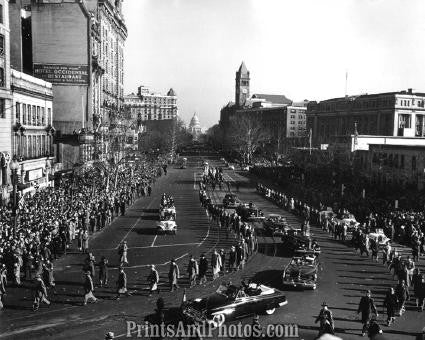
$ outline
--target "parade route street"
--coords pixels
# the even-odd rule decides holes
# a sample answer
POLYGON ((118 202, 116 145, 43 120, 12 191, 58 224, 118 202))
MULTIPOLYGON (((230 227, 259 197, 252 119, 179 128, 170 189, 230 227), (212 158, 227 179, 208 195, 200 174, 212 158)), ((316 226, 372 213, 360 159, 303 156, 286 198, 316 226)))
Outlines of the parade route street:
MULTIPOLYGON (((199 204, 198 187, 194 181, 200 178, 202 170, 199 165, 202 158, 189 157, 187 170, 169 167, 168 175, 160 177, 153 187, 152 196, 141 198, 121 216, 115 219, 110 226, 92 236, 89 245, 98 263, 101 256, 106 256, 111 264, 109 284, 107 288, 96 288, 94 294, 101 299, 98 303, 83 306, 82 268, 86 255, 78 253, 75 242, 68 255, 55 261, 56 292, 49 291, 51 306, 42 305, 39 311, 32 312, 32 300, 31 283, 25 281, 20 288, 8 287, 5 299, 5 307, 0 313, 0 339, 102 339, 107 331, 113 331, 117 338, 126 338, 126 321, 142 322, 146 316, 153 313, 158 295, 148 296, 146 277, 150 264, 156 264, 160 275, 161 294, 168 308, 179 308, 184 288, 188 288, 186 269, 190 253, 198 259, 203 252, 210 259, 213 248, 228 250, 236 242, 233 234, 227 239, 223 231, 211 224, 205 210, 199 204), (155 224, 158 219, 157 211, 162 192, 173 195, 176 207, 178 228, 177 235, 156 235, 155 224), (129 247, 128 255, 129 265, 125 267, 131 296, 115 300, 115 283, 118 271, 118 245, 125 240, 129 247), (175 293, 169 293, 167 275, 170 258, 176 258, 181 272, 180 289, 175 293)), ((336 240, 316 226, 312 226, 311 231, 323 250, 320 259, 323 269, 319 274, 318 288, 314 291, 286 291, 288 304, 280 308, 272 315, 259 315, 262 326, 273 323, 294 323, 300 326, 300 339, 314 339, 318 332, 318 324, 314 323, 323 301, 327 302, 334 316, 337 335, 345 339, 359 339, 361 325, 356 312, 359 301, 366 288, 371 290, 380 314, 379 321, 388 340, 414 339, 425 324, 425 315, 412 309, 414 302, 410 301, 407 306, 407 312, 390 327, 383 326, 384 318, 382 303, 385 291, 396 283, 389 272, 382 264, 355 253, 352 248, 336 240)), ((282 270, 291 259, 282 252, 279 239, 258 235, 259 251, 250 258, 244 270, 233 273, 213 282, 209 271, 208 284, 187 289, 187 299, 196 298, 214 292, 221 281, 231 281, 237 285, 242 279, 250 279, 280 289, 282 270)), ((284 215, 290 224, 299 225, 301 220, 255 192, 255 183, 243 174, 230 170, 225 170, 225 180, 232 182, 232 189, 243 202, 254 202, 265 214, 278 213, 284 215), (237 192, 235 182, 240 184, 237 192)), ((220 203, 225 194, 224 188, 208 193, 213 200, 220 203)), ((212 166, 225 166, 222 162, 215 160, 208 160, 212 166)), ((251 323, 253 318, 244 318, 241 323, 251 323)), ((418 264, 420 269, 424 270, 424 258, 418 264)), ((410 253, 409 249, 399 246, 403 252, 410 253)))

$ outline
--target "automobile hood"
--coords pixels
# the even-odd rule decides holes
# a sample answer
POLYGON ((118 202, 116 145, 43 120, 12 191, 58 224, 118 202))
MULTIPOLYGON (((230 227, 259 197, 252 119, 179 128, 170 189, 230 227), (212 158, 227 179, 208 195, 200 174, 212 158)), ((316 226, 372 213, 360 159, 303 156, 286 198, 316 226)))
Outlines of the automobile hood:
POLYGON ((206 311, 206 310, 210 311, 216 308, 218 308, 224 306, 228 303, 228 298, 224 295, 216 293, 212 295, 201 299, 195 299, 190 301, 190 306, 195 309, 199 311, 206 311))

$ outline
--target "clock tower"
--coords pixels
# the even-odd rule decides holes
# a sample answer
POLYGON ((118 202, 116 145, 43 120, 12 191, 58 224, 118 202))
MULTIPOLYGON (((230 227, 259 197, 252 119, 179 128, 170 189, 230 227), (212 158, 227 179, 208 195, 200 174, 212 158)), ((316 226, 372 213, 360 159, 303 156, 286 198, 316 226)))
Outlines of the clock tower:
POLYGON ((243 107, 246 101, 249 97, 249 83, 250 79, 249 76, 249 72, 246 67, 244 62, 242 62, 242 63, 239 68, 240 69, 236 72, 235 87, 235 102, 237 107, 243 107))

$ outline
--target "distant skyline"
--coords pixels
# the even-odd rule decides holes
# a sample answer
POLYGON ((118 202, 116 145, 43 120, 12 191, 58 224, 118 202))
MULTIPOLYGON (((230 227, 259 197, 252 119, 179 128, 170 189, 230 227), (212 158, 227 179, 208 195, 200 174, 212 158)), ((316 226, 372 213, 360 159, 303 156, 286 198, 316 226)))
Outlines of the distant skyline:
POLYGON ((128 0, 123 3, 124 16, 129 35, 125 49, 125 93, 136 92, 139 85, 148 86, 152 91, 166 93, 171 86, 178 95, 179 114, 187 124, 196 111, 202 126, 208 128, 218 122, 220 109, 230 101, 234 101, 234 74, 243 60, 251 74, 251 93, 283 94, 294 101, 307 100, 321 100, 345 95, 345 76, 348 71, 348 95, 403 90, 411 87, 416 91, 425 92, 425 2, 420 0, 290 0, 128 0))

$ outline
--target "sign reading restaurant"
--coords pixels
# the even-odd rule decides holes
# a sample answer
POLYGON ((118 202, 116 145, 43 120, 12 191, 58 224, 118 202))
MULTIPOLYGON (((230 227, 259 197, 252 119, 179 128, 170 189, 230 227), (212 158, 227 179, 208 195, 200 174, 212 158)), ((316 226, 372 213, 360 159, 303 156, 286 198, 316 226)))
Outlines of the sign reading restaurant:
POLYGON ((87 85, 89 82, 89 74, 88 65, 81 65, 59 64, 34 64, 33 70, 34 76, 55 84, 82 85, 87 85))

